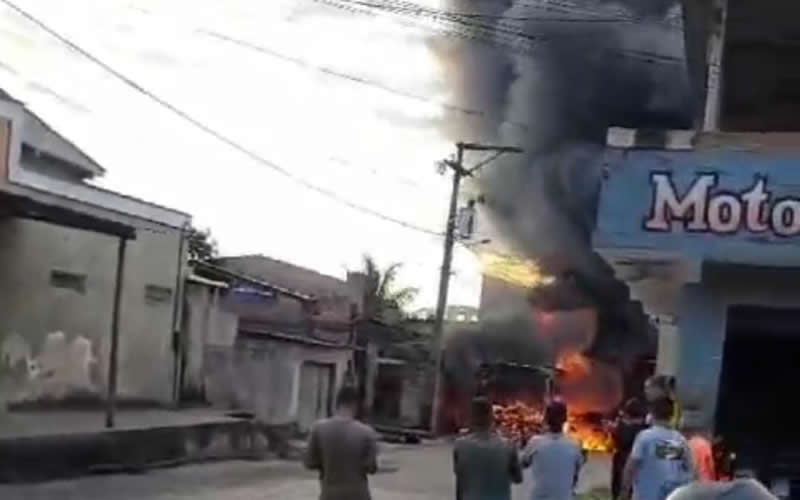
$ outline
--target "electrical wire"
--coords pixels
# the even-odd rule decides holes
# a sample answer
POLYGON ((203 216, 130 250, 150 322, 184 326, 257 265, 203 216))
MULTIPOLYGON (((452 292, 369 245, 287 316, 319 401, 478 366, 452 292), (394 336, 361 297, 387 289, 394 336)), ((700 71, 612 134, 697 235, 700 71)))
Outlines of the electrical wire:
POLYGON ((488 113, 482 110, 459 106, 396 88, 375 80, 339 71, 327 66, 317 65, 303 59, 280 52, 273 49, 212 30, 201 29, 197 31, 213 38, 289 62, 299 66, 331 76, 347 80, 354 83, 379 89, 386 92, 406 98, 422 102, 435 104, 443 109, 472 117, 476 117, 502 125, 507 124, 525 130, 529 130, 529 124, 493 117, 488 113))
POLYGON ((10 0, 0 0, 4 4, 64 44, 128 86, 163 107, 208 135, 254 161, 272 170, 306 188, 333 200, 352 209, 382 220, 413 230, 423 233, 436 236, 443 236, 442 232, 432 230, 382 213, 351 201, 331 190, 316 185, 293 173, 282 166, 261 156, 257 153, 231 139, 195 118, 179 108, 145 88, 55 30, 35 16, 17 5, 10 0))
MULTIPOLYGON (((440 25, 449 25, 451 29, 445 28, 433 28, 434 31, 447 36, 454 36, 490 44, 518 53, 534 56, 540 42, 551 42, 554 38, 528 33, 521 30, 519 26, 507 25, 498 22, 488 23, 466 18, 461 19, 444 11, 401 0, 386 0, 381 3, 364 0, 313 0, 314 2, 356 13, 374 15, 378 12, 402 16, 411 16, 438 23, 440 25)), ((649 63, 683 64, 684 60, 676 57, 646 51, 630 50, 617 50, 606 47, 600 47, 603 52, 619 57, 626 57, 649 63)))

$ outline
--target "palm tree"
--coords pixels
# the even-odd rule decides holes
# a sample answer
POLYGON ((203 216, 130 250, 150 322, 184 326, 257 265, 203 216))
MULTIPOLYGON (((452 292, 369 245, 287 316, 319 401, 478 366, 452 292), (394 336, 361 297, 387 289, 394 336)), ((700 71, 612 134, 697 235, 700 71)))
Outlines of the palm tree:
POLYGON ((381 272, 374 259, 366 254, 363 259, 363 272, 365 276, 364 301, 364 318, 385 320, 387 312, 392 310, 401 311, 415 298, 418 292, 417 288, 409 287, 395 288, 397 275, 403 264, 393 263, 381 272))

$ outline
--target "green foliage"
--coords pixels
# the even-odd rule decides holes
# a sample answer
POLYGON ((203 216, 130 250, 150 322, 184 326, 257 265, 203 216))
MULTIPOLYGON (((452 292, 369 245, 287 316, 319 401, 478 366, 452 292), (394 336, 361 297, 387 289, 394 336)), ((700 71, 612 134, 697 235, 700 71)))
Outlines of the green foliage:
POLYGON ((217 242, 212 237, 209 229, 201 230, 194 227, 190 227, 185 235, 188 246, 189 257, 194 260, 203 261, 208 261, 218 256, 217 242))
POLYGON ((396 311, 402 313, 405 307, 411 303, 418 293, 418 289, 411 287, 396 288, 396 282, 397 276, 402 266, 399 262, 392 264, 382 271, 378 267, 374 259, 368 255, 364 255, 362 272, 366 275, 364 295, 364 316, 371 319, 386 320, 390 311, 396 311))

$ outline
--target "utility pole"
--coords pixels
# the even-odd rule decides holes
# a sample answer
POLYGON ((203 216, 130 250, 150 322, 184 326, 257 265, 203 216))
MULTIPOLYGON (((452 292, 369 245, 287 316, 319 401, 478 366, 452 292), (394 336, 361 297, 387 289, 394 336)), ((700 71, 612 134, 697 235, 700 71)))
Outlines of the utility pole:
POLYGON ((442 396, 441 392, 443 337, 443 332, 452 263, 453 250, 456 239, 455 229, 456 229, 457 206, 460 184, 463 177, 471 177, 477 171, 505 153, 523 153, 522 149, 514 147, 497 146, 458 142, 455 161, 445 160, 443 164, 453 170, 452 189, 446 226, 443 255, 443 259, 440 271, 440 279, 432 342, 432 347, 435 354, 435 361, 434 386, 430 427, 434 435, 438 435, 440 430, 442 396), (464 153, 470 151, 483 151, 495 153, 488 158, 469 168, 463 167, 464 153))

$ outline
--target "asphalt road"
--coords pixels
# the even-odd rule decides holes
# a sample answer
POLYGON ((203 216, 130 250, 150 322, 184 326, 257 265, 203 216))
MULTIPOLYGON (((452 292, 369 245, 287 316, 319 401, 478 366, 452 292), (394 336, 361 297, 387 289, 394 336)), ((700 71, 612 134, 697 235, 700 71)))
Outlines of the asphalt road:
MULTIPOLYGON (((150 471, 146 474, 128 475, 91 476, 73 480, 49 482, 40 484, 0 486, 0 499, 17 500, 226 500, 258 500, 262 499, 299 500, 315 500, 319 494, 315 475, 304 470, 299 463, 282 461, 252 462, 233 461, 150 471)), ((372 480, 373 500, 452 500, 454 496, 449 443, 424 445, 392 447, 385 446, 381 458, 381 471, 372 480)), ((607 484, 609 466, 607 457, 592 457, 583 471, 579 491, 607 484)), ((514 488, 514 500, 526 500, 530 484, 524 484, 514 488)))

